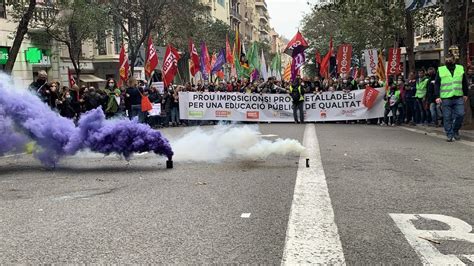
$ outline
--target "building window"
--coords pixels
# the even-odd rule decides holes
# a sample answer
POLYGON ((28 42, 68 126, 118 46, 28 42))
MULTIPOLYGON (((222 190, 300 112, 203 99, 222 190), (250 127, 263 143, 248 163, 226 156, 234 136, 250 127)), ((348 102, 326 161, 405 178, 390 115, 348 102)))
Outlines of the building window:
POLYGON ((100 31, 99 29, 97 36, 98 54, 101 55, 107 55, 106 42, 106 35, 104 31, 100 31))
POLYGON ((119 54, 121 46, 122 40, 122 30, 121 26, 117 23, 116 23, 113 30, 114 48, 115 49, 114 53, 117 54, 119 54))
POLYGON ((225 0, 217 0, 218 4, 219 4, 223 7, 225 7, 225 0))
POLYGON ((6 0, 0 0, 0 18, 6 18, 6 0))

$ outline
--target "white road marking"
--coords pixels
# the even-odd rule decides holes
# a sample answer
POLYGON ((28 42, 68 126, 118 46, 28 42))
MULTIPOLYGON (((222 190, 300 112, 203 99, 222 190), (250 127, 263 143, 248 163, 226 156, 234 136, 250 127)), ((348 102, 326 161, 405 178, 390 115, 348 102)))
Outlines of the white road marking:
MULTIPOLYGON (((426 131, 413 128, 405 127, 401 126, 398 128, 401 128, 405 130, 421 134, 426 134, 426 135, 435 137, 441 139, 446 140, 446 136, 444 134, 440 134, 435 132, 426 132, 426 131)), ((466 145, 474 147, 474 143, 469 141, 462 140, 462 134, 461 136, 461 140, 459 141, 453 141, 456 142, 461 143, 466 145)))
POLYGON ((461 255, 472 262, 474 262, 474 255, 461 255))
POLYGON ((27 153, 20 153, 18 154, 13 154, 1 156, 0 158, 8 158, 20 156, 25 155, 27 155, 27 153))
POLYGON ((441 253, 428 239, 442 243, 445 241, 464 241, 474 243, 474 234, 470 233, 472 230, 472 226, 462 220, 448 216, 436 214, 390 214, 390 215, 420 258, 423 265, 466 265, 457 256, 463 256, 470 260, 474 259, 474 254, 465 255, 447 254, 441 253), (416 228, 412 221, 415 221, 421 218, 442 222, 451 228, 448 230, 424 230, 416 228))
POLYGON ((252 213, 242 213, 241 216, 241 218, 250 218, 251 214, 252 213))
POLYGON ((307 124, 305 130, 303 144, 307 150, 302 153, 300 157, 294 193, 287 230, 285 246, 281 265, 311 264, 332 265, 345 265, 345 261, 341 243, 334 217, 334 213, 332 207, 321 159, 319 145, 314 124, 307 124), (306 158, 310 158, 311 167, 307 168, 305 162, 306 158))
POLYGON ((260 134, 260 137, 265 138, 278 137, 278 135, 271 134, 263 135, 260 134))

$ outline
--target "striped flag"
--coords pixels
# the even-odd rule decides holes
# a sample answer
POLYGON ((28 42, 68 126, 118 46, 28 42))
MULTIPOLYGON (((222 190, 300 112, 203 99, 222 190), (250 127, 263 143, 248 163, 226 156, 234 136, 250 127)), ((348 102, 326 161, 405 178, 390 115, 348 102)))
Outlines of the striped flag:
POLYGON ((289 82, 291 78, 291 63, 288 63, 284 70, 283 79, 285 81, 289 82))
POLYGON ((379 80, 384 80, 386 79, 385 70, 385 65, 384 67, 385 61, 383 57, 382 52, 379 52, 378 55, 378 59, 376 75, 379 77, 379 80))

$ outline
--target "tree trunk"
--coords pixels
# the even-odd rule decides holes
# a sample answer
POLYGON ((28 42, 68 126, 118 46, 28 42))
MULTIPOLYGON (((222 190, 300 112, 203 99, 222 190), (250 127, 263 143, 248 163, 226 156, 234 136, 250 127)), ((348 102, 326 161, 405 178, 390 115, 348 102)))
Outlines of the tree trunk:
MULTIPOLYGON (((445 46, 445 53, 450 50, 448 48, 454 45, 458 47, 459 51, 459 58, 458 63, 462 65, 466 68, 467 66, 467 54, 469 38, 469 0, 446 0, 444 7, 445 7, 444 26, 445 38, 444 42, 445 46)), ((464 124, 472 124, 472 116, 468 112, 464 120, 464 124)))
POLYGON ((80 57, 82 52, 82 48, 81 45, 79 49, 72 47, 71 43, 66 43, 66 45, 68 49, 69 57, 74 68, 76 76, 76 83, 79 87, 81 85, 80 76, 81 72, 80 61, 80 57))
POLYGON ((461 0, 459 12, 460 16, 459 17, 459 29, 458 42, 460 60, 459 63, 462 64, 467 70, 468 56, 469 31, 469 2, 472 0, 461 0))
POLYGON ((407 10, 405 18, 406 28, 406 51, 408 58, 408 72, 416 71, 415 70, 415 64, 414 43, 414 30, 413 19, 412 14, 408 11, 407 10))
POLYGON ((444 23, 444 50, 446 55, 449 51, 449 48, 454 45, 459 48, 459 63, 467 67, 467 54, 469 38, 469 8, 469 0, 446 0, 444 6, 445 10, 444 23))
POLYGON ((23 15, 19 23, 15 37, 11 48, 9 54, 9 56, 4 69, 6 73, 11 74, 19 51, 25 35, 28 31, 28 27, 29 23, 33 15, 36 5, 36 0, 29 0, 29 4, 27 10, 23 15))

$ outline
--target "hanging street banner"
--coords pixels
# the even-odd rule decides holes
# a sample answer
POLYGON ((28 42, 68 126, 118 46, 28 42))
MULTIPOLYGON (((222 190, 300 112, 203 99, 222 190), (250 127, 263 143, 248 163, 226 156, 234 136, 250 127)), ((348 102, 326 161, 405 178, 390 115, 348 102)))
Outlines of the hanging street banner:
POLYGON ((352 46, 349 44, 343 44, 341 45, 340 45, 338 50, 337 57, 338 73, 343 74, 347 74, 350 72, 352 59, 352 46))
MULTIPOLYGON (((219 120, 234 121, 277 122, 293 122, 292 100, 290 96, 286 94, 253 94, 231 93, 218 93, 180 92, 179 97, 180 118, 187 120, 219 120)), ((383 96, 385 92, 384 88, 369 89, 352 91, 348 93, 340 92, 325 92, 317 94, 305 94, 305 100, 304 104, 305 112, 305 121, 340 121, 366 119, 383 117, 384 109, 384 103, 383 96)))
POLYGON ((367 71, 367 75, 370 76, 375 76, 377 75, 378 55, 377 49, 369 49, 363 51, 364 55, 365 63, 367 71))
POLYGON ((405 0, 405 7, 406 11, 415 11, 415 10, 433 6, 437 4, 437 0, 405 0))

